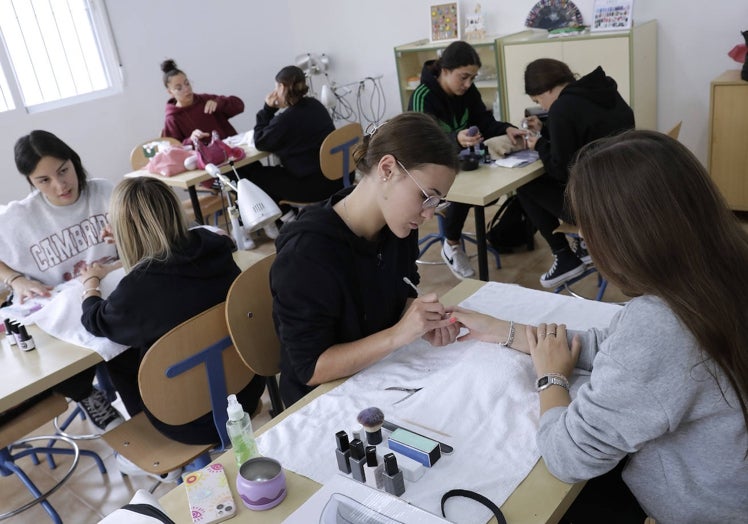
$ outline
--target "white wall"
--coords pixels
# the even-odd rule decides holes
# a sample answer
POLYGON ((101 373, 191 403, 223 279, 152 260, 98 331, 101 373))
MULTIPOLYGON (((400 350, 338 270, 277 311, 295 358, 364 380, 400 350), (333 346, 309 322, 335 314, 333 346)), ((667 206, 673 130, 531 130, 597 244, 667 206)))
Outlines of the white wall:
MULTIPOLYGON (((331 77, 340 84, 372 76, 382 75, 389 117, 397 113, 400 107, 394 64, 394 46, 428 37, 428 8, 434 0, 378 0, 374 2, 343 0, 284 0, 271 2, 218 0, 183 0, 179 3, 132 0, 125 2, 108 0, 107 5, 126 76, 125 91, 119 95, 42 113, 26 114, 22 109, 0 115, 0 172, 4 173, 0 203, 21 197, 29 191, 24 178, 16 173, 11 150, 17 138, 33 129, 46 129, 58 134, 79 152, 90 174, 117 180, 129 169, 129 150, 137 143, 159 134, 163 120, 163 108, 166 98, 158 63, 171 56, 188 75, 197 91, 239 95, 246 103, 246 112, 233 120, 238 130, 249 129, 266 93, 272 88, 275 72, 303 52, 327 53, 332 61, 331 77)), ((684 121, 680 139, 706 163, 710 80, 724 71, 741 67, 725 54, 742 39, 739 31, 748 29, 748 3, 744 0, 722 0, 707 4, 677 0, 637 0, 634 11, 634 21, 658 19, 658 127, 663 131, 679 120, 684 121)), ((507 0, 482 3, 486 25, 491 33, 505 34, 521 30, 534 0, 507 0)), ((585 21, 590 21, 594 0, 576 0, 585 21)), ((461 1, 462 12, 471 13, 476 2, 461 1)))

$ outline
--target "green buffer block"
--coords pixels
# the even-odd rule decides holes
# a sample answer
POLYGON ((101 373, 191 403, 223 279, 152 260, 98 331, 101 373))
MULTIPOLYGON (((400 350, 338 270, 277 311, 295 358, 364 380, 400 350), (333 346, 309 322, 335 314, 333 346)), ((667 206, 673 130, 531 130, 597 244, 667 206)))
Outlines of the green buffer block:
POLYGON ((388 445, 391 450, 406 456, 422 464, 427 467, 431 467, 441 456, 441 454, 438 442, 416 434, 401 428, 399 428, 392 432, 388 439, 388 445))

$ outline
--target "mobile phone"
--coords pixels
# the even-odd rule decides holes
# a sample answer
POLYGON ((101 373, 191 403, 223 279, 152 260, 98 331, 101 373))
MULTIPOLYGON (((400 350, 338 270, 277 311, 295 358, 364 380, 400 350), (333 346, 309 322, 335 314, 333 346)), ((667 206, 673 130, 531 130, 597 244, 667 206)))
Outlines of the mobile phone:
POLYGON ((222 464, 210 464, 199 470, 183 474, 182 478, 185 486, 193 523, 208 524, 218 523, 233 517, 236 513, 236 506, 222 464))

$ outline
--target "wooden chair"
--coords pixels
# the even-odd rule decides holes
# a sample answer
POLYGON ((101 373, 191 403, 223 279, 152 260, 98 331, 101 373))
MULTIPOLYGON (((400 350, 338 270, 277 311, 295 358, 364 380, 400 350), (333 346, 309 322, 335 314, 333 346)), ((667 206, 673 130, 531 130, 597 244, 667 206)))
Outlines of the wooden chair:
MULTIPOLYGON (((67 481, 77 467, 80 455, 89 456, 95 460, 99 470, 103 475, 107 471, 98 454, 88 450, 80 450, 75 441, 65 436, 51 435, 22 438, 66 411, 68 407, 66 399, 58 394, 52 393, 47 396, 32 400, 27 407, 21 407, 18 414, 0 426, 0 473, 3 477, 14 473, 33 495, 35 499, 0 515, 0 520, 4 520, 20 513, 40 503, 54 523, 62 523, 60 516, 47 499, 67 481), (40 464, 36 454, 47 454, 74 455, 67 472, 62 475, 54 475, 59 479, 53 487, 42 493, 16 462, 23 457, 30 456, 34 465, 40 464), (32 446, 28 444, 35 441, 50 441, 46 446, 32 446), (57 441, 65 442, 70 448, 50 447, 57 441)), ((50 460, 50 467, 54 464, 50 460)))
MULTIPOLYGON (((325 177, 331 180, 343 180, 343 187, 348 187, 354 182, 356 169, 353 153, 357 145, 363 138, 363 131, 360 123, 354 121, 331 132, 324 140, 320 148, 320 167, 325 177)), ((278 204, 289 206, 298 210, 318 202, 305 202, 282 200, 278 204)))
MULTIPOLYGON (((200 207, 204 217, 208 217, 213 216, 214 225, 218 226, 218 217, 223 211, 224 206, 222 196, 220 193, 213 191, 202 191, 198 196, 200 207)), ((174 138, 170 137, 161 137, 148 140, 135 146, 130 153, 130 161, 132 170, 138 170, 145 167, 150 159, 149 152, 145 146, 154 142, 167 142, 173 145, 180 146, 181 142, 174 138)), ((188 198, 182 200, 182 205, 188 220, 195 221, 195 216, 191 200, 188 198)))
POLYGON ((344 187, 348 187, 352 184, 356 169, 353 153, 356 147, 363 140, 363 131, 360 123, 354 122, 336 129, 327 136, 320 147, 320 166, 325 177, 331 180, 338 180, 342 178, 344 187))
POLYGON ((666 133, 667 135, 676 140, 678 140, 680 131, 682 125, 682 121, 679 121, 675 126, 666 133))
POLYGON ((280 343, 275 331, 272 316, 272 299, 269 282, 269 270, 275 258, 274 252, 243 271, 234 282, 228 292, 226 304, 226 322, 234 344, 243 361, 254 373, 268 378, 266 383, 272 406, 271 416, 275 416, 284 410, 275 376, 280 372, 280 343))
POLYGON ((104 438, 113 449, 147 472, 162 475, 195 461, 198 468, 210 462, 208 451, 217 445, 223 450, 229 442, 226 433, 226 396, 244 389, 254 375, 242 361, 230 338, 225 319, 225 303, 221 303, 188 320, 168 332, 152 345, 141 362, 138 378, 139 387, 144 404, 152 414, 165 423, 173 425, 187 424, 211 411, 222 442, 199 445, 186 445, 167 438, 154 427, 143 412, 105 434, 104 438))

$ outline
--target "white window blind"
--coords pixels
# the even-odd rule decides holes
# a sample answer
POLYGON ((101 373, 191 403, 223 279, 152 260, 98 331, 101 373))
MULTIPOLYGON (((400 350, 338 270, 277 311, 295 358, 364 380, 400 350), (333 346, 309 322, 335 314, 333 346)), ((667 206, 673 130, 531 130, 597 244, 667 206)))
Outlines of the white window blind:
POLYGON ((83 96, 95 93, 101 94, 119 86, 118 77, 116 54, 102 0, 0 0, 0 30, 4 44, 5 57, 0 57, 7 75, 0 80, 0 104, 6 103, 5 110, 13 108, 12 87, 8 86, 8 79, 17 83, 18 104, 32 110, 75 102, 83 96))

